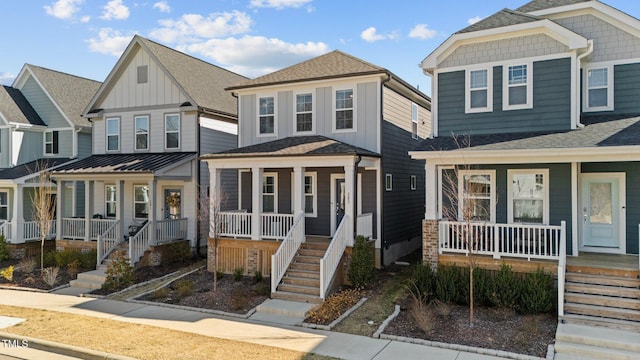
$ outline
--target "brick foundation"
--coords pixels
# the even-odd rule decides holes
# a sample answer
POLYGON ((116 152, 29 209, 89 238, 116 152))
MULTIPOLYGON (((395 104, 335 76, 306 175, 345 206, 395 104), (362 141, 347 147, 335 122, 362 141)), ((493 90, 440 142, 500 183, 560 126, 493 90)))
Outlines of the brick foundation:
MULTIPOLYGON (((40 255, 41 241, 29 241, 29 242, 18 244, 7 244, 7 248, 9 249, 11 259, 22 259, 26 257, 36 257, 40 255)), ((56 246, 55 241, 51 240, 45 241, 44 252, 46 253, 50 251, 55 250, 56 246)))
POLYGON ((77 251, 84 253, 97 250, 97 241, 69 240, 55 240, 55 250, 58 251, 72 250, 77 251))
POLYGON ((245 269, 245 275, 248 274, 250 275, 255 273, 257 271, 261 271, 260 266, 259 251, 256 249, 248 249, 247 258, 247 269, 245 269))
POLYGON ((422 259, 424 265, 429 265, 433 270, 437 270, 438 262, 438 220, 430 220, 424 219, 422 226, 422 259))

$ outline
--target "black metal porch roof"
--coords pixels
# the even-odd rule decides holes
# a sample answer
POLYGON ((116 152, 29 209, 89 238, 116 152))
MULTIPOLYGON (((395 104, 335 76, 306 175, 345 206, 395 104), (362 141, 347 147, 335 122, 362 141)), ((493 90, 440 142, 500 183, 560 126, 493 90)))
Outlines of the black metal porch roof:
POLYGON ((94 155, 60 167, 54 170, 52 174, 76 174, 139 173, 152 173, 179 162, 196 156, 196 152, 176 152, 172 153, 149 153, 117 154, 108 154, 94 155))

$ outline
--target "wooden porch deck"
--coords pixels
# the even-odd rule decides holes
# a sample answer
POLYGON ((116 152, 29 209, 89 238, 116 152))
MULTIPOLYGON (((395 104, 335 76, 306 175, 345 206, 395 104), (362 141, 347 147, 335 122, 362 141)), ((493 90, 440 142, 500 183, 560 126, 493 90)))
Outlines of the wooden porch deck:
POLYGON ((636 278, 640 277, 640 273, 638 255, 612 254, 595 253, 581 252, 577 257, 571 256, 567 256, 567 271, 572 272, 584 273, 598 275, 605 273, 612 275, 626 277, 636 278))

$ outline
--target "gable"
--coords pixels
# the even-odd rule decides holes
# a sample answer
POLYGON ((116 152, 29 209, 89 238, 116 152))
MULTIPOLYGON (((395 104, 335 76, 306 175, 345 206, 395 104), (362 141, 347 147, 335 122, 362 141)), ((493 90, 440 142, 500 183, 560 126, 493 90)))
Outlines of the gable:
POLYGON ((47 126, 51 128, 68 128, 70 125, 58 108, 40 86, 32 76, 29 76, 21 87, 21 91, 25 97, 47 126))

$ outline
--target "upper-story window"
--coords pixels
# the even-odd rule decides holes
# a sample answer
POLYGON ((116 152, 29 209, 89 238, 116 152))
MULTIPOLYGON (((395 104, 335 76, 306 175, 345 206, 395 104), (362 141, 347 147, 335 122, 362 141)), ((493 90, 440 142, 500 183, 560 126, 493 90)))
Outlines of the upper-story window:
POLYGON ((136 116, 134 120, 135 124, 135 150, 149 150, 149 116, 136 116))
POLYGON ((465 107, 466 113, 485 112, 491 112, 493 109, 492 92, 492 68, 487 68, 485 69, 481 69, 465 70, 466 77, 465 81, 466 85, 465 107))
POLYGON ((137 83, 139 84, 143 84, 148 82, 148 67, 147 65, 137 66, 137 83))
POLYGON ((165 149, 180 149, 180 114, 165 114, 165 149))
POLYGON ((411 107, 411 112, 412 138, 414 139, 418 139, 418 105, 412 102, 411 107))
POLYGON ((533 104, 532 77, 532 64, 518 64, 516 65, 507 65, 503 67, 503 110, 514 110, 532 108, 533 104))
POLYGON ((585 78, 586 88, 584 98, 585 106, 583 106, 584 111, 602 111, 613 110, 613 67, 593 67, 585 69, 585 78))
POLYGON ((59 150, 58 140, 59 138, 59 132, 57 131, 45 131, 44 136, 44 151, 45 155, 49 155, 58 154, 59 150))
POLYGON ((106 148, 107 151, 119 151, 120 122, 120 118, 106 118, 106 138, 107 136, 106 143, 107 141, 106 148))
POLYGON ((258 112, 259 116, 258 123, 258 128, 259 135, 274 135, 276 126, 275 121, 275 96, 266 96, 264 97, 259 97, 258 102, 258 112))
POLYGON ((355 111, 354 104, 355 92, 353 88, 349 88, 347 89, 339 89, 335 91, 334 112, 335 116, 333 125, 334 131, 340 132, 341 131, 355 131, 355 111))
POLYGON ((306 92, 304 93, 299 93, 295 94, 295 133, 309 133, 314 131, 313 110, 313 96, 311 92, 306 92))

